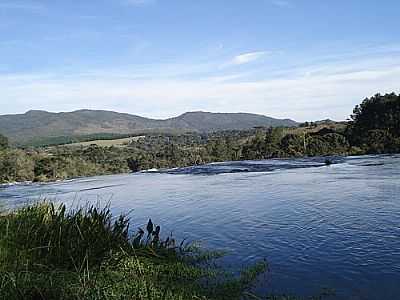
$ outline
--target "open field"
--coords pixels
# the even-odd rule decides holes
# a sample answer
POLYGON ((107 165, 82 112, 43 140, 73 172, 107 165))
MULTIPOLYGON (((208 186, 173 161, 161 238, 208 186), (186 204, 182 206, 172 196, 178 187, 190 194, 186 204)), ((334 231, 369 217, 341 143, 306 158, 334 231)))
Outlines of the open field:
POLYGON ((115 146, 119 147, 127 145, 130 143, 134 141, 138 141, 140 139, 146 137, 144 136, 134 136, 136 137, 123 138, 119 139, 107 140, 95 140, 91 141, 68 144, 64 145, 64 146, 71 147, 86 147, 91 145, 94 144, 101 147, 106 147, 115 146))

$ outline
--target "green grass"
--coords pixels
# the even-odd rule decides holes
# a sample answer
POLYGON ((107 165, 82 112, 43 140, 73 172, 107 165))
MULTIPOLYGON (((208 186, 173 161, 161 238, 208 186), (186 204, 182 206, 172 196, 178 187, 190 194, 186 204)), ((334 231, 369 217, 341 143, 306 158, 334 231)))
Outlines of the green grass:
POLYGON ((133 237, 129 233, 129 220, 123 216, 114 218, 108 208, 87 207, 75 210, 67 210, 64 205, 56 206, 51 203, 43 202, 0 215, 0 299, 20 300, 91 299, 244 299, 257 299, 249 292, 258 275, 266 271, 266 263, 262 262, 242 271, 240 276, 234 276, 216 267, 212 261, 222 253, 203 251, 192 245, 178 245, 171 236, 164 240, 160 236, 160 228, 149 221, 146 230, 140 230, 133 237))
MULTIPOLYGON (((290 296, 267 296, 262 298, 252 293, 252 288, 261 274, 267 271, 267 263, 263 261, 241 271, 239 275, 234 275, 216 266, 215 260, 224 254, 214 251, 206 251, 192 244, 177 243, 172 236, 162 239, 160 232, 161 228, 149 221, 145 229, 139 229, 136 234, 131 235, 129 219, 125 216, 113 217, 108 207, 101 209, 93 205, 69 211, 65 205, 56 205, 50 202, 41 202, 36 204, 20 208, 14 211, 0 213, 0 299, 17 300, 118 300, 126 299, 149 300, 203 300, 207 299, 290 300, 300 299, 290 296)), ((323 293, 311 299, 324 299, 332 293, 323 293)))

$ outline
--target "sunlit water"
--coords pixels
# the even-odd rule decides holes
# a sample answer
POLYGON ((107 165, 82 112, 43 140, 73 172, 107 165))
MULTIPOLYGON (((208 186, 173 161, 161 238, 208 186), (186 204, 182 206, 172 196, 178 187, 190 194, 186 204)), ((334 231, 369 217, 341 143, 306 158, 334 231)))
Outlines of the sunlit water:
POLYGON ((76 205, 95 201, 110 202, 114 213, 130 213, 133 223, 138 226, 146 223, 148 217, 162 226, 162 231, 166 236, 172 230, 176 238, 203 241, 203 246, 214 249, 227 250, 228 254, 220 263, 234 270, 265 258, 271 267, 268 275, 260 279, 259 291, 282 292, 300 295, 315 295, 325 288, 335 288, 338 299, 400 299, 400 156, 366 156, 334 159, 335 164, 326 167, 323 159, 281 160, 217 164, 158 173, 146 173, 96 177, 43 185, 22 185, 0 188, 0 199, 4 205, 11 207, 42 197, 50 198, 76 205))

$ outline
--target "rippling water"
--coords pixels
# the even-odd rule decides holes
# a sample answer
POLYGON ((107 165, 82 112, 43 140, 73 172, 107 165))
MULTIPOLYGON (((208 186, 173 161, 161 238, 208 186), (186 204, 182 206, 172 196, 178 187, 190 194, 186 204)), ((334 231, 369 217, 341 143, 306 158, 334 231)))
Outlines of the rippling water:
POLYGON ((266 258, 270 266, 270 273, 261 280, 259 287, 261 291, 294 293, 300 295, 315 295, 324 288, 335 288, 338 299, 400 299, 400 155, 394 156, 370 156, 346 158, 334 158, 332 165, 326 166, 323 159, 271 160, 252 162, 223 163, 158 172, 87 178, 52 184, 20 185, 0 188, 0 200, 8 206, 14 206, 45 197, 77 205, 89 201, 110 202, 115 213, 132 211, 133 224, 143 225, 150 216, 155 223, 161 224, 165 235, 172 230, 177 237, 203 241, 204 246, 228 251, 228 255, 220 263, 235 269, 266 258))

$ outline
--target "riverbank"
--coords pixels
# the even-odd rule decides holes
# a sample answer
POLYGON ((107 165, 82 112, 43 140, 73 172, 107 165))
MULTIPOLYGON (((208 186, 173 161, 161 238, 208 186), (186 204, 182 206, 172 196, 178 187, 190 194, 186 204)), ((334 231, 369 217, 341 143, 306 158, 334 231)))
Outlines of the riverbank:
MULTIPOLYGON (((88 203, 110 203, 113 212, 117 215, 132 211, 133 224, 147 224, 147 215, 163 225, 161 231, 165 236, 172 231, 179 240, 188 237, 210 249, 219 249, 228 251, 226 256, 216 262, 220 265, 234 271, 267 258, 271 272, 258 283, 257 288, 263 291, 287 292, 304 296, 317 294, 324 287, 336 289, 338 295, 336 299, 347 299, 360 295, 367 299, 395 299, 399 292, 397 281, 399 240, 392 237, 397 236, 396 219, 400 211, 398 198, 400 169, 400 156, 396 155, 349 157, 341 163, 328 166, 312 167, 316 163, 309 159, 290 160, 286 170, 276 164, 276 171, 256 173, 246 172, 213 176, 187 176, 164 174, 142 174, 95 177, 56 184, 16 186, 1 190, 0 201, 5 207, 16 208, 27 203, 44 199, 54 199, 71 207, 88 203), (299 165, 308 167, 299 169, 299 165)), ((215 174, 229 165, 209 165, 209 174, 215 174)), ((254 167, 259 166, 260 162, 247 162, 254 167)), ((275 161, 266 161, 270 166, 275 161)), ((232 168, 237 169, 237 165, 233 164, 232 168)))
MULTIPOLYGON (((41 184, 48 184, 67 181, 96 176, 117 175, 121 175, 137 173, 172 173, 170 174, 186 172, 183 170, 190 170, 191 168, 195 168, 199 169, 203 167, 207 169, 207 166, 221 165, 234 163, 239 165, 250 160, 246 160, 237 160, 235 161, 216 161, 204 164, 176 166, 175 167, 155 168, 148 169, 135 172, 131 172, 124 170, 120 172, 101 172, 91 173, 86 175, 82 175, 73 177, 73 176, 58 179, 43 177, 38 177, 34 180, 12 181, 7 182, 5 181, 0 181, 0 188, 9 186, 30 184, 34 183, 41 184)), ((289 160, 298 159, 306 159, 308 158, 313 159, 322 165, 330 165, 333 163, 346 157, 359 156, 354 154, 343 156, 332 156, 310 157, 302 157, 282 158, 260 159, 251 160, 251 161, 256 162, 261 162, 267 160, 280 161, 284 162, 289 160)), ((248 172, 253 171, 248 168, 244 171, 248 172)), ((237 168, 237 171, 240 171, 240 168, 237 168)))
POLYGON ((197 134, 170 136, 148 136, 123 147, 104 147, 93 144, 79 147, 67 147, 63 146, 43 148, 21 149, 6 148, 0 151, 0 183, 28 181, 37 182, 47 182, 72 178, 125 173, 156 169, 165 169, 203 165, 216 162, 229 161, 258 160, 272 158, 284 158, 331 155, 337 155, 358 154, 355 148, 350 146, 345 137, 332 129, 315 132, 318 128, 281 128, 269 129, 265 128, 246 131, 218 132, 205 136, 197 134))
POLYGON ((217 268, 211 263, 220 253, 202 251, 192 245, 184 245, 175 241, 172 235, 163 240, 160 233, 161 228, 149 221, 146 229, 141 229, 133 236, 129 230, 130 222, 124 215, 114 219, 109 210, 90 207, 68 211, 64 205, 56 206, 51 203, 41 203, 0 215, 0 298, 13 300, 92 299, 236 299, 251 297, 250 290, 257 277, 266 270, 266 264, 262 262, 242 271, 240 276, 235 277, 217 268))
MULTIPOLYGON (((215 161, 211 161, 207 163, 192 165, 174 165, 166 166, 159 168, 151 168, 142 170, 138 170, 133 172, 126 169, 110 171, 105 171, 104 168, 92 168, 90 172, 86 173, 84 168, 78 173, 72 173, 72 175, 69 175, 65 172, 60 175, 55 177, 40 176, 34 177, 32 174, 28 177, 22 177, 20 181, 16 181, 14 176, 12 180, 6 180, 6 178, 0 178, 0 187, 6 187, 16 185, 21 185, 35 183, 48 183, 63 182, 69 180, 73 180, 83 178, 96 176, 111 175, 121 175, 135 173, 148 173, 167 172, 171 171, 172 173, 177 170, 185 168, 196 167, 233 162, 240 163, 248 160, 237 160, 224 162, 224 161, 217 160, 215 161)), ((310 157, 295 157, 289 158, 272 158, 271 159, 284 161, 290 159, 304 159, 310 157)), ((330 156, 324 156, 326 157, 321 157, 321 161, 327 163, 332 160, 330 156)), ((261 161, 267 159, 255 159, 252 161, 261 161)), ((341 156, 344 157, 351 156, 353 155, 341 156)))

